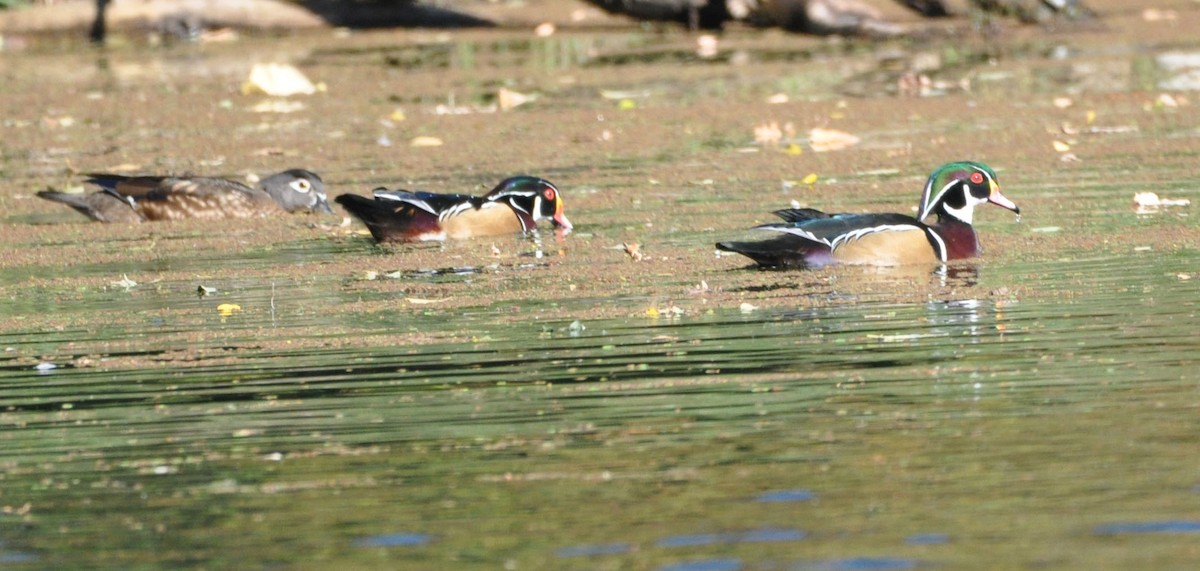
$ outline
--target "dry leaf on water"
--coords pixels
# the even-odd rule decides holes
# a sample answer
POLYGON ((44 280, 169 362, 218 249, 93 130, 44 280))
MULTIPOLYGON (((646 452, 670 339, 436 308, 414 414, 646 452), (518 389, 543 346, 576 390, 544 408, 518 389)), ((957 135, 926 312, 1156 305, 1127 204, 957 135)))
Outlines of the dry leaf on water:
POLYGON ((505 88, 500 88, 497 96, 499 107, 501 111, 507 111, 524 104, 535 100, 537 96, 533 94, 525 94, 505 88))
POLYGON ((635 261, 640 261, 644 259, 644 255, 640 251, 640 245, 637 243, 624 243, 622 244, 624 252, 635 261))
POLYGON ((272 96, 283 97, 300 94, 311 95, 317 91, 317 87, 295 67, 289 65, 276 63, 255 64, 247 80, 242 86, 242 93, 247 95, 255 93, 261 93, 272 96))
POLYGON ((861 139, 854 135, 840 130, 823 128, 814 128, 810 130, 809 137, 810 145, 815 152, 824 152, 840 150, 853 146, 859 143, 861 139))

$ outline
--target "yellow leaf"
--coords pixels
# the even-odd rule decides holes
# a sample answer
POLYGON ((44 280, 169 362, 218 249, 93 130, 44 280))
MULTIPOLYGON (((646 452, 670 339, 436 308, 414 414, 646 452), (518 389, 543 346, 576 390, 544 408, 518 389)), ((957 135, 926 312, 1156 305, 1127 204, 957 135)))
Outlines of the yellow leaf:
POLYGON ((810 185, 815 184, 819 178, 816 173, 810 173, 802 179, 802 183, 810 185))
POLYGON ((645 314, 651 318, 657 318, 660 316, 660 312, 655 307, 651 307, 646 310, 645 314))
POLYGON ((1070 151, 1071 148, 1070 145, 1064 142, 1055 140, 1052 144, 1054 149, 1058 152, 1062 153, 1070 151))
POLYGON ((630 110, 635 109, 637 105, 635 101, 631 99, 621 99, 618 104, 618 108, 621 110, 630 110))
POLYGON ((789 143, 785 149, 785 152, 790 155, 799 155, 803 153, 801 146, 795 143, 789 143))
POLYGON ((241 306, 237 304, 224 303, 217 306, 217 310, 219 315, 223 317, 229 316, 237 312, 241 312, 242 310, 241 306))

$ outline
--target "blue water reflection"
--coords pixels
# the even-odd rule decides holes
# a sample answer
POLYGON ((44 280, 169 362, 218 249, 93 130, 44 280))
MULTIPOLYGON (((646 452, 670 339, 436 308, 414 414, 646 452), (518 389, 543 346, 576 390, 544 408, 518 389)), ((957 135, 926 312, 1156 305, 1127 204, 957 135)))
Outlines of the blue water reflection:
POLYGON ((793 490, 778 490, 761 493, 756 499, 757 502, 768 503, 799 502, 812 500, 816 497, 814 493, 808 490, 798 489, 793 490))
POLYGON ((426 545, 432 541, 432 537, 428 534, 401 532, 396 533, 382 534, 363 538, 355 541, 355 545, 361 547, 382 547, 415 546, 426 545))
POLYGON ((1169 534, 1200 533, 1200 520, 1169 520, 1165 521, 1114 523, 1097 526, 1094 530, 1094 534, 1101 535, 1146 534, 1169 534))
POLYGON ((819 561, 797 562, 788 568, 793 571, 886 571, 918 568, 918 564, 915 560, 896 558, 876 558, 862 557, 860 558, 836 559, 819 561))

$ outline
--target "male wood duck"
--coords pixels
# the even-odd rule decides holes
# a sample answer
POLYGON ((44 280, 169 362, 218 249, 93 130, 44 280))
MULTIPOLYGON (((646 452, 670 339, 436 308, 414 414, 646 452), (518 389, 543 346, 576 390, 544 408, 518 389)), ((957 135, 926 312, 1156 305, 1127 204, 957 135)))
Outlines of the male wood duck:
POLYGON ((257 188, 226 179, 206 177, 128 176, 109 174, 88 174, 87 182, 97 185, 104 190, 90 194, 72 194, 53 191, 41 191, 36 194, 45 199, 66 204, 96 221, 113 223, 187 219, 192 218, 209 219, 257 217, 286 212, 310 211, 332 213, 328 204, 323 182, 317 174, 303 169, 292 169, 264 178, 257 188))
POLYGON ((946 164, 934 171, 925 186, 916 218, 902 214, 829 214, 813 209, 787 209, 774 212, 786 222, 762 225, 756 228, 781 233, 777 237, 757 242, 721 242, 716 245, 719 250, 735 252, 751 258, 761 266, 787 268, 807 268, 839 263, 890 266, 907 264, 938 263, 975 256, 981 251, 972 224, 975 206, 991 203, 1021 214, 1018 206, 1001 194, 994 170, 980 163, 964 161, 946 164), (923 222, 928 216, 937 214, 933 225, 923 222))
POLYGON ((504 180, 482 197, 459 194, 440 194, 380 188, 373 190, 373 198, 350 194, 339 195, 335 200, 351 214, 363 221, 377 242, 396 241, 400 242, 457 239, 533 231, 538 220, 549 219, 557 227, 570 230, 572 225, 563 213, 563 200, 560 192, 550 181, 530 176, 516 176, 504 180))

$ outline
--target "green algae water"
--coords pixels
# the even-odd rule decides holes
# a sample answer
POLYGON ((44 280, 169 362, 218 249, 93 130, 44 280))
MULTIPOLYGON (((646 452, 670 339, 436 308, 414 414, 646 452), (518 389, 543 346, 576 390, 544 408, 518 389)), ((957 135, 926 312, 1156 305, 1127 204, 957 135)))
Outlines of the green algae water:
MULTIPOLYGON (((1134 191, 1196 201, 1197 116, 1187 91, 1161 89, 1177 68, 1157 65, 1155 41, 1112 50, 1127 38, 1107 32, 1025 38, 972 49, 943 44, 944 74, 971 78, 976 88, 908 99, 887 89, 874 46, 733 31, 721 42, 747 54, 703 61, 688 57, 692 37, 670 32, 533 39, 503 30, 459 32, 452 50, 415 31, 322 37, 292 60, 330 88, 290 114, 249 111, 259 100, 236 93, 244 66, 295 48, 284 39, 251 39, 238 46, 176 46, 142 55, 117 49, 98 67, 94 55, 56 47, 6 55, 4 171, 0 316, 0 567, 18 569, 794 569, 1191 568, 1199 555, 1200 491, 1196 457, 1198 237, 1190 205, 1136 211, 1134 191), (576 231, 572 235, 381 247, 339 219, 301 216, 261 221, 100 226, 31 195, 44 187, 79 184, 75 172, 131 167, 138 171, 265 172, 303 165, 322 173, 333 195, 385 184, 465 193, 519 171, 543 175, 561 187, 576 231), (712 248, 792 203, 835 211, 911 211, 930 168, 967 154, 991 164, 1024 218, 981 206, 975 220, 986 254, 950 268, 831 268, 809 272, 758 271, 712 248), (856 132, 863 143, 838 152, 816 153, 797 135, 800 153, 754 143, 754 126, 770 121, 856 132), (538 93, 536 101, 507 112, 485 109, 498 87, 538 93), (439 136, 440 148, 409 147, 417 136, 439 136), (472 109, 439 115, 451 95, 472 109)), ((1162 52, 1193 45, 1162 37, 1162 52)))

